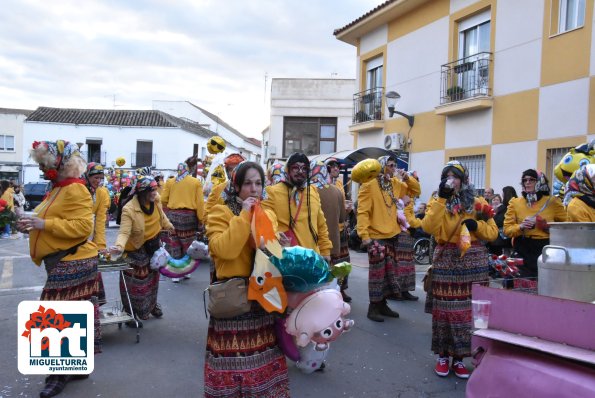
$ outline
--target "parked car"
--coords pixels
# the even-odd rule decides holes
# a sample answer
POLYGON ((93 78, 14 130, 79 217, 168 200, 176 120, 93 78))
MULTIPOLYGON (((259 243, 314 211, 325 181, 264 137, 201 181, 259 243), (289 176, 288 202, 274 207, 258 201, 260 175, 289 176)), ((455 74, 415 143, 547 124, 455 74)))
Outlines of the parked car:
POLYGON ((26 201, 25 207, 25 211, 32 211, 42 202, 44 197, 48 191, 50 186, 48 181, 41 181, 39 182, 31 182, 24 185, 24 193, 26 201))

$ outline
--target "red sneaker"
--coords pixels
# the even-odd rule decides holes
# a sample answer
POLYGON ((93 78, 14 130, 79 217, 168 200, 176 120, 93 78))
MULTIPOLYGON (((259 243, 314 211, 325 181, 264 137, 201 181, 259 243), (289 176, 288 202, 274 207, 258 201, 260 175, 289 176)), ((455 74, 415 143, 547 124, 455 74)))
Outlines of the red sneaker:
POLYGON ((468 379, 470 375, 470 373, 461 360, 453 360, 453 363, 452 368, 456 376, 463 379, 468 379))
POLYGON ((448 376, 449 372, 449 358, 447 357, 438 357, 437 362, 435 369, 436 374, 442 377, 444 377, 448 376))

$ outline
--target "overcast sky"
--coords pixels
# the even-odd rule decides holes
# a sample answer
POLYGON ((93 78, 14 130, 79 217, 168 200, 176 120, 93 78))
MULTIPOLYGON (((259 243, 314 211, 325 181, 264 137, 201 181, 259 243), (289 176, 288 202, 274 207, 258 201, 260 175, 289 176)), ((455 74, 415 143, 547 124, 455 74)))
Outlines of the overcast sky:
POLYGON ((85 108, 109 108, 114 109, 151 109, 153 100, 186 100, 217 114, 245 135, 260 138, 260 133, 269 123, 270 78, 355 78, 355 47, 337 40, 333 35, 334 29, 342 27, 380 4, 383 0, 60 0, 1 0, 0 25, 0 107, 34 109, 39 106, 85 108), (265 72, 268 76, 265 100, 265 72))

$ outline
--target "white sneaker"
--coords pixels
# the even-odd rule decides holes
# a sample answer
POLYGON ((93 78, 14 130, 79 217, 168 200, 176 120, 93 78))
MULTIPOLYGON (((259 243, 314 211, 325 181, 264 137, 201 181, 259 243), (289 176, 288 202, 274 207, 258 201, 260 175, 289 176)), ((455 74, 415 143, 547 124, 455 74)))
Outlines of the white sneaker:
POLYGON ((189 275, 186 275, 182 278, 185 279, 191 279, 191 274, 187 274, 189 275))
POLYGON ((180 278, 171 278, 173 283, 178 283, 180 282, 180 278))

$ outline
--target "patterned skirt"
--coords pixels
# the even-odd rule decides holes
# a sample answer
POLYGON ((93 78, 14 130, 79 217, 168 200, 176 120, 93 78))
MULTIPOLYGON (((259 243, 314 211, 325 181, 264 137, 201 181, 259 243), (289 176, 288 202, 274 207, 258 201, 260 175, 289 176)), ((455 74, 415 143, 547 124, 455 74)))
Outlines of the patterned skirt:
POLYGON ((163 231, 161 234, 161 239, 164 244, 165 242, 165 248, 172 258, 178 259, 183 257, 186 253, 188 248, 197 237, 197 233, 199 228, 198 219, 195 210, 187 209, 168 209, 166 215, 175 228, 175 232, 169 232, 163 231))
POLYGON ((210 318, 208 330, 204 373, 205 397, 248 398, 280 398, 289 397, 289 386, 288 371, 285 357, 278 346, 274 325, 274 316, 265 312, 257 303, 253 303, 251 311, 238 317, 227 319, 220 319, 210 318))
POLYGON ((397 261, 395 271, 396 269, 397 281, 400 292, 414 291, 416 286, 415 273, 415 266, 413 258, 413 246, 416 240, 407 232, 401 232, 398 236, 398 240, 396 256, 397 261))
POLYGON ((425 304, 431 303, 432 323, 432 351, 437 354, 445 353, 449 355, 461 358, 471 356, 471 336, 472 324, 471 293, 472 283, 488 283, 488 275, 487 250, 482 242, 474 241, 464 257, 460 259, 460 252, 455 244, 440 245, 436 248, 433 261, 432 289, 425 304))
MULTIPOLYGON (((350 262, 350 256, 348 244, 348 231, 346 227, 343 231, 340 231, 340 251, 338 255, 331 255, 331 266, 342 262, 350 262)), ((348 289, 348 280, 349 276, 347 276, 339 280, 339 284, 342 290, 348 289)))
POLYGON ((127 313, 131 313, 124 282, 126 283, 133 311, 136 318, 144 320, 148 319, 151 312, 156 307, 159 282, 159 272, 150 268, 149 264, 150 258, 146 252, 144 246, 135 251, 127 252, 126 262, 134 269, 125 271, 120 275, 120 291, 121 299, 124 309, 127 313))
POLYGON ((398 236, 388 239, 372 240, 372 242, 368 247, 369 273, 368 287, 369 289, 369 301, 375 303, 384 300, 387 296, 400 293, 400 287, 398 283, 397 268, 398 236))
POLYGON ((97 297, 99 293, 99 281, 97 269, 98 257, 92 257, 86 259, 65 261, 61 261, 54 267, 50 270, 46 265, 47 280, 41 294, 40 300, 57 301, 73 301, 88 300, 93 303, 95 315, 94 320, 94 337, 95 353, 101 353, 101 333, 99 307, 97 297))

